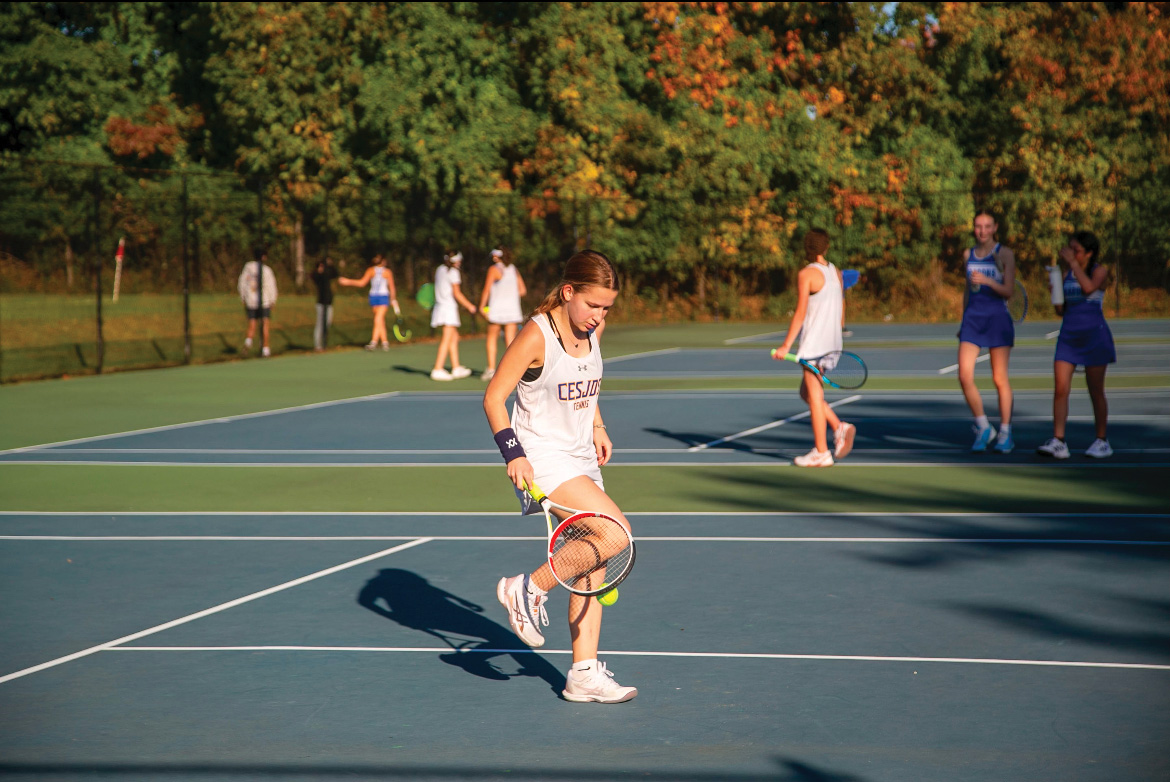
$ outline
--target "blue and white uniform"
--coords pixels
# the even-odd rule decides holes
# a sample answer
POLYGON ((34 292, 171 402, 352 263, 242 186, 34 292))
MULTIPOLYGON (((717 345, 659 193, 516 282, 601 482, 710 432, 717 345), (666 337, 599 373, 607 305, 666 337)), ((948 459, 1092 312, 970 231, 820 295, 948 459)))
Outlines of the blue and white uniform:
POLYGON ((375 267, 373 274, 370 281, 369 300, 370 307, 379 306, 388 306, 390 302, 388 277, 389 271, 380 267, 375 267))
POLYGON ((446 326, 460 327, 461 323, 458 304, 454 297, 453 286, 461 284, 461 274, 460 269, 444 264, 436 270, 434 283, 435 301, 432 311, 431 328, 446 326))
POLYGON ((1014 325, 1005 299, 987 286, 970 283, 973 273, 977 271, 998 283, 1003 283, 1003 276, 995 259, 1002 246, 997 243, 991 254, 981 258, 976 256, 974 247, 969 251, 965 270, 968 283, 968 295, 959 332, 959 342, 968 342, 983 348, 1014 347, 1014 325))
POLYGON ((518 273, 514 265, 497 262, 494 267, 499 269, 502 276, 491 285, 488 304, 489 310, 488 319, 490 323, 502 325, 519 323, 523 321, 523 315, 519 290, 518 273))
MULTIPOLYGON (((1074 273, 1070 270, 1063 279, 1064 303, 1063 319, 1055 353, 1055 360, 1082 366, 1098 366, 1117 362, 1113 337, 1103 315, 1104 289, 1100 288, 1086 296, 1074 273)), ((1091 275, 1092 268, 1086 270, 1086 274, 1091 275)))
MULTIPOLYGON (((528 370, 517 386, 511 421, 512 426, 533 467, 535 483, 547 494, 552 494, 559 485, 580 475, 586 475, 604 489, 593 438, 593 426, 603 370, 602 359, 597 336, 589 334, 590 353, 579 358, 568 355, 549 323, 549 314, 538 314, 531 319, 540 328, 544 341, 544 363, 542 367, 528 370)), ((523 505, 522 492, 517 493, 523 505)))

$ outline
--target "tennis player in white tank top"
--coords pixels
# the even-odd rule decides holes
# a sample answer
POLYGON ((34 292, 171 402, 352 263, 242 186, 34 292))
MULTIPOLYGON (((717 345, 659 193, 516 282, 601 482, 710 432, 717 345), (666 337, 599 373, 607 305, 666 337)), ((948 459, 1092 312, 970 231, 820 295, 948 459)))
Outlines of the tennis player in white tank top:
POLYGON ((502 329, 506 349, 516 337, 518 326, 524 321, 521 300, 527 291, 524 281, 512 261, 511 252, 498 248, 491 251, 492 264, 488 271, 479 304, 480 310, 488 320, 486 335, 487 366, 482 376, 485 383, 494 376, 497 360, 498 340, 502 329))
MULTIPOLYGON (((534 481, 554 501, 565 506, 607 513, 628 526, 629 522, 605 492, 599 469, 609 461, 613 451, 597 401, 602 377, 600 342, 606 316, 619 291, 614 265, 603 254, 586 249, 568 260, 561 283, 549 293, 505 353, 485 393, 484 410, 507 467, 507 474, 518 494, 534 481), (508 413, 506 401, 515 389, 517 396, 513 414, 508 413)), ((568 619, 574 660, 563 693, 566 699, 579 702, 618 703, 637 696, 637 688, 620 686, 597 656, 603 607, 595 598, 569 595, 568 619)), ((511 628, 524 643, 535 648, 545 643, 540 627, 548 624, 545 602, 556 583, 546 560, 537 570, 501 580, 496 593, 508 611, 511 628)))
MULTIPOLYGON (((814 359, 842 350, 842 332, 844 320, 843 285, 841 272, 823 257, 829 246, 829 235, 821 229, 812 229, 805 235, 804 244, 807 265, 798 275, 798 303, 785 341, 776 353, 781 356, 791 352, 791 347, 799 334, 800 346, 796 354, 799 358, 814 359)), ((806 369, 803 373, 801 396, 809 405, 815 445, 812 451, 793 460, 797 466, 818 467, 832 466, 835 458, 843 458, 851 451, 856 431, 853 425, 841 421, 825 401, 823 384, 816 374, 806 369), (834 431, 834 451, 830 452, 827 445, 826 424, 834 431)), ((827 371, 836 365, 834 359, 825 357, 820 366, 827 371)))

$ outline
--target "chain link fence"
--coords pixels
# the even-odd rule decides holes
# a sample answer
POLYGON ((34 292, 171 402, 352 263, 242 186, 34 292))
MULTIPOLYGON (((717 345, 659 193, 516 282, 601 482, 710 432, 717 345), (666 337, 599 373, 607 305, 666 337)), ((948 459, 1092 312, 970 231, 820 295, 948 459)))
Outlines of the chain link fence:
MULTIPOLYGON (((1090 226, 1103 241, 1103 260, 1115 270, 1110 302, 1116 314, 1129 287, 1166 287, 1170 242, 1165 210, 1170 186, 1141 185, 1082 193, 1059 204, 1036 193, 911 192, 871 193, 846 191, 769 194, 765 201, 745 204, 641 202, 596 198, 561 199, 504 192, 469 192, 439 203, 426 193, 374 181, 291 181, 204 171, 168 171, 3 158, 0 168, 0 382, 239 357, 246 323, 235 285, 242 267, 262 247, 277 277, 279 296, 272 318, 272 352, 312 349, 316 301, 309 275, 318 262, 330 256, 346 277, 359 277, 375 253, 388 257, 408 324, 417 337, 429 334, 429 314, 412 300, 450 249, 464 252, 465 291, 475 301, 494 247, 509 247, 535 301, 556 280, 562 262, 576 249, 593 246, 615 258, 624 275, 622 302, 662 307, 673 296, 696 302, 691 311, 735 318, 746 296, 776 300, 765 315, 784 316, 793 273, 802 263, 799 239, 814 225, 829 228, 838 266, 860 269, 871 294, 894 302, 924 295, 957 271, 975 208, 992 207, 1035 297, 1043 297, 1043 269, 1072 230, 1090 226)), ((331 345, 360 345, 369 340, 370 318, 365 296, 337 288, 331 345)))

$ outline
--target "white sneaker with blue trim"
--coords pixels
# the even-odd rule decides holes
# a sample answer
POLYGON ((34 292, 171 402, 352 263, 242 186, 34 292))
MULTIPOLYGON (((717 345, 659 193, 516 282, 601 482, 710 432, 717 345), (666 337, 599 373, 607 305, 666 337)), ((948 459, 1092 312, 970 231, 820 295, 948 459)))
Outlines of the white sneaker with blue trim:
POLYGON ((1089 447, 1085 452, 1085 455, 1092 458, 1107 458, 1113 455, 1113 450, 1107 440, 1097 438, 1089 447))

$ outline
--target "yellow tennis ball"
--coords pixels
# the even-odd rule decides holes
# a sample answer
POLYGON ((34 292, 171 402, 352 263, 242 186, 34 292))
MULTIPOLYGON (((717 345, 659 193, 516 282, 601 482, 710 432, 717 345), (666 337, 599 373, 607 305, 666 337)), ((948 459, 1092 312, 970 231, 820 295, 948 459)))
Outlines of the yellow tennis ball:
MULTIPOLYGON (((617 602, 619 595, 619 590, 615 587, 613 589, 598 596, 598 601, 604 606, 611 606, 617 602)), ((602 584, 603 588, 607 585, 606 584, 602 584)))

